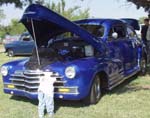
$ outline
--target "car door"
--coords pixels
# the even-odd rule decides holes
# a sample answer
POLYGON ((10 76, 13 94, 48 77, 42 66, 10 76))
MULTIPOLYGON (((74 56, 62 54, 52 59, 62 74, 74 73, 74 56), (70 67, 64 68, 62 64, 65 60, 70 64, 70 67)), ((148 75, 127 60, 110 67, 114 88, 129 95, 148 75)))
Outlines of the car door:
POLYGON ((132 73, 133 69, 136 64, 136 48, 132 38, 129 38, 129 36, 127 36, 127 28, 125 24, 119 24, 121 25, 117 25, 113 26, 113 31, 117 33, 118 35, 117 39, 115 40, 117 40, 117 44, 116 45, 119 50, 120 50, 120 55, 122 56, 122 60, 124 68, 124 73, 126 76, 131 73, 132 73))
POLYGON ((131 55, 131 69, 134 69, 138 64, 138 42, 139 44, 138 38, 133 28, 129 26, 127 26, 127 37, 126 35, 127 39, 126 39, 129 46, 130 51, 131 55))
MULTIPOLYGON (((132 72, 133 71, 131 71, 134 66, 133 66, 135 63, 135 57, 134 59, 135 55, 134 49, 133 45, 134 46, 132 42, 129 38, 127 38, 126 32, 127 28, 126 30, 126 25, 124 24, 116 24, 118 25, 113 25, 110 29, 110 35, 111 37, 113 33, 117 33, 118 36, 115 38, 112 37, 110 42, 108 43, 109 45, 111 58, 114 60, 114 59, 118 61, 120 61, 120 63, 121 63, 123 67, 123 71, 124 75, 122 76, 127 76, 128 74, 132 72)), ((121 67, 120 70, 119 69, 118 74, 122 74, 121 67)))
POLYGON ((124 74, 124 67, 125 55, 123 54, 124 48, 123 41, 124 43, 125 37, 125 31, 123 26, 121 25, 115 25, 113 26, 109 29, 108 40, 107 42, 109 50, 109 59, 111 60, 110 73, 111 71, 110 76, 110 81, 109 79, 110 86, 115 86, 115 84, 116 84, 123 80, 124 74), (117 33, 118 35, 118 37, 113 37, 113 33, 117 33))

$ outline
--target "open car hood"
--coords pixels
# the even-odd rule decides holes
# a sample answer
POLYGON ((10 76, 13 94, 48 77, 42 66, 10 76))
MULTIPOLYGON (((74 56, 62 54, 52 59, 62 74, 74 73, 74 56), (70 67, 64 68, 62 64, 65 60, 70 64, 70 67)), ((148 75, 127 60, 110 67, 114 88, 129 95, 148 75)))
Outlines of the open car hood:
POLYGON ((140 28, 138 20, 129 18, 122 18, 121 20, 134 28, 134 30, 140 30, 140 28))
MULTIPOLYGON (((99 50, 103 48, 104 46, 103 42, 99 39, 98 39, 93 35, 88 32, 73 22, 70 21, 49 9, 40 5, 36 4, 33 4, 28 7, 27 8, 24 13, 21 19, 21 21, 25 26, 28 30, 32 36, 33 38, 34 36, 32 26, 32 22, 34 26, 35 37, 36 35, 36 41, 38 46, 45 45, 47 45, 48 41, 54 36, 59 34, 60 33, 68 31, 73 33, 79 36, 84 40, 90 44, 95 47, 99 50)), ((105 50, 100 50, 103 51, 105 50)))

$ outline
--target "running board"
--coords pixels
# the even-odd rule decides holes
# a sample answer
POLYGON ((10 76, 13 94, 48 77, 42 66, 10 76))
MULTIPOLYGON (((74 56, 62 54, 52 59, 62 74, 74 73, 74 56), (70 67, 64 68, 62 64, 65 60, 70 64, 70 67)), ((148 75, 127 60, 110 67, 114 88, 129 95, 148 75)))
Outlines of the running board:
POLYGON ((108 88, 108 90, 111 90, 118 85, 127 79, 131 77, 139 72, 139 70, 135 72, 128 76, 124 78, 122 78, 122 80, 113 85, 108 88))

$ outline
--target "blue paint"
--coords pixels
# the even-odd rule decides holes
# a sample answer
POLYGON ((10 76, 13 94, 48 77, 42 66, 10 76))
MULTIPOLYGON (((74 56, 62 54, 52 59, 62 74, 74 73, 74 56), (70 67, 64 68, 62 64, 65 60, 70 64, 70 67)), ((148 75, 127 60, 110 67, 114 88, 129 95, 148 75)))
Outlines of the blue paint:
MULTIPOLYGON (((72 22, 68 20, 54 12, 42 6, 33 4, 26 9, 23 16, 21 20, 26 27, 33 36, 32 31, 31 24, 30 20, 32 19, 34 23, 35 27, 35 32, 38 46, 47 45, 49 40, 54 36, 52 35, 57 35, 63 32, 69 31, 74 33, 81 37, 84 41, 91 45, 94 49, 98 51, 99 55, 74 59, 69 59, 69 58, 64 61, 58 61, 54 63, 45 66, 41 69, 44 70, 48 69, 52 71, 59 73, 60 76, 62 76, 62 81, 65 81, 64 87, 78 87, 78 93, 76 94, 55 93, 55 98, 59 98, 62 94, 63 99, 70 100, 78 100, 83 99, 89 94, 94 78, 97 74, 102 72, 106 74, 107 84, 108 84, 106 88, 110 90, 122 81, 131 76, 132 76, 140 71, 139 63, 141 59, 141 56, 143 52, 142 43, 139 42, 137 45, 134 41, 139 39, 136 37, 133 39, 126 36, 122 38, 118 38, 116 39, 112 38, 109 34, 111 30, 114 26, 122 26, 126 30, 129 26, 121 20, 113 19, 85 19, 77 21, 72 22), (93 25, 102 25, 105 29, 104 36, 100 37, 96 37, 90 33, 79 26, 80 24, 93 25), (65 73, 65 69, 70 66, 73 66, 76 71, 76 75, 74 79, 70 79, 66 77, 65 73)), ((29 59, 23 59, 25 60, 20 60, 9 62, 2 66, 9 66, 9 74, 2 79, 4 83, 11 83, 10 79, 10 75, 13 74, 16 70, 20 70, 25 71, 25 64, 29 59)), ((14 95, 26 96, 31 99, 36 99, 37 94, 27 93, 29 92, 5 88, 4 87, 4 92, 9 94, 14 91, 14 95)), ((62 55, 68 54, 68 50, 61 50, 58 52, 62 55)))

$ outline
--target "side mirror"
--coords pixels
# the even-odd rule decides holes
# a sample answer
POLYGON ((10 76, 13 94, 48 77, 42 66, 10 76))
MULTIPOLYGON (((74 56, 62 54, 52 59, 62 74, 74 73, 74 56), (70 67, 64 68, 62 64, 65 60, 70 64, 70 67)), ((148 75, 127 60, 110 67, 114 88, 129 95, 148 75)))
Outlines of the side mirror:
POLYGON ((112 36, 115 40, 116 39, 118 38, 118 33, 114 32, 113 31, 112 36))

